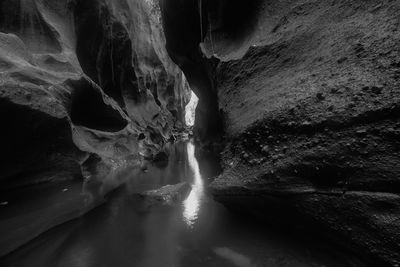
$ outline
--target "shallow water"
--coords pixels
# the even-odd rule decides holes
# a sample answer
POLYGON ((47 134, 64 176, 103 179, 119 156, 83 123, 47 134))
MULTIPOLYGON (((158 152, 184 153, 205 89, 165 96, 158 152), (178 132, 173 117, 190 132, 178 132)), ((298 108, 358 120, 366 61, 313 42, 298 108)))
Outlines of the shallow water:
POLYGON ((84 216, 50 230, 0 261, 0 266, 36 266, 89 267, 93 266, 116 267, 134 266, 143 267, 194 267, 201 266, 209 267, 305 266, 347 266, 346 262, 334 251, 322 248, 317 244, 310 244, 276 231, 260 224, 252 223, 229 213, 223 206, 213 200, 207 193, 207 185, 211 177, 216 175, 219 171, 217 159, 210 154, 201 154, 196 158, 194 145, 189 142, 181 142, 168 147, 169 155, 168 164, 150 164, 146 170, 127 178, 127 182, 109 197, 107 202, 84 216), (141 197, 136 193, 146 190, 156 189, 164 185, 177 184, 185 181, 192 185, 192 190, 186 199, 173 205, 150 205, 141 197))

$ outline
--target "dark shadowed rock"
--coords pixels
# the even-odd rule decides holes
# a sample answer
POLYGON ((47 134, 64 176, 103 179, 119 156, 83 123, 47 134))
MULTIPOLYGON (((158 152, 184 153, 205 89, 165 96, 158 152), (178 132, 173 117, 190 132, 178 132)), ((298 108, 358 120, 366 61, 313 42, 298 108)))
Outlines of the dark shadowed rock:
POLYGON ((155 165, 160 168, 163 168, 167 166, 169 158, 167 153, 163 151, 162 151, 158 153, 157 153, 154 158, 153 160, 155 165))

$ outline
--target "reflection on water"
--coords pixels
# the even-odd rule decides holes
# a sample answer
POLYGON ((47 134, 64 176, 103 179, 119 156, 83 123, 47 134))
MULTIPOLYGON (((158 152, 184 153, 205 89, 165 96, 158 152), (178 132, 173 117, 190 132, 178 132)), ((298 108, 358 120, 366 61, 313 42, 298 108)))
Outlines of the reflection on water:
POLYGON ((204 184, 201 176, 200 171, 199 165, 195 156, 195 147, 191 142, 187 142, 187 151, 189 167, 193 173, 193 177, 192 190, 190 194, 183 204, 184 208, 183 215, 185 221, 189 227, 193 227, 193 225, 197 219, 200 207, 200 203, 204 196, 204 184))
POLYGON ((252 264, 250 259, 247 257, 228 248, 215 248, 214 251, 215 253, 223 258, 227 259, 228 261, 232 262, 233 265, 239 267, 256 267, 256 266, 252 264))
POLYGON ((106 204, 95 209, 81 218, 64 224, 42 235, 17 251, 0 260, 0 266, 11 267, 37 266, 42 267, 204 267, 220 267, 291 266, 295 267, 310 266, 347 266, 325 251, 320 250, 316 252, 313 248, 303 243, 298 244, 296 240, 284 238, 280 235, 270 231, 264 226, 242 221, 232 215, 221 205, 213 201, 207 194, 207 183, 210 173, 216 173, 211 166, 216 166, 214 158, 209 154, 201 154, 200 158, 195 158, 195 146, 191 143, 180 142, 168 148, 169 156, 168 164, 160 166, 149 164, 146 169, 135 173, 127 171, 124 185, 110 196, 106 204), (175 205, 149 205, 146 199, 137 194, 142 191, 156 189, 168 184, 173 185, 188 181, 192 186, 192 191, 187 199, 175 205))

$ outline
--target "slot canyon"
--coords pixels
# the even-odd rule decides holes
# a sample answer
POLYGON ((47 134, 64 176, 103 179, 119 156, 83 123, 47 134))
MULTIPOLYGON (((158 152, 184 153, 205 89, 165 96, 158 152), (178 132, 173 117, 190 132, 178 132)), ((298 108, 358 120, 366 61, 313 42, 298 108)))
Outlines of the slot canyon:
POLYGON ((0 266, 125 267, 205 267, 400 266, 400 0, 15 0, 0 0, 0 116, 2 148, 0 168, 0 266))

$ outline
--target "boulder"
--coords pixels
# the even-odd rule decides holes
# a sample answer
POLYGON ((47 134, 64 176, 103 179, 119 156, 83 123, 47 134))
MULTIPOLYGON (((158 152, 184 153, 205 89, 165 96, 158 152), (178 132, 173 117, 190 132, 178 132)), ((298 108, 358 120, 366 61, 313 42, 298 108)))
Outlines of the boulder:
POLYGON ((152 190, 141 193, 140 195, 144 200, 148 204, 145 206, 150 207, 156 205, 162 205, 173 206, 179 204, 187 198, 191 190, 191 186, 188 183, 185 182, 174 185, 167 185, 155 190, 152 190))

